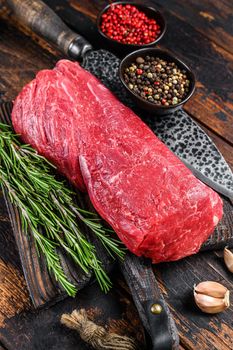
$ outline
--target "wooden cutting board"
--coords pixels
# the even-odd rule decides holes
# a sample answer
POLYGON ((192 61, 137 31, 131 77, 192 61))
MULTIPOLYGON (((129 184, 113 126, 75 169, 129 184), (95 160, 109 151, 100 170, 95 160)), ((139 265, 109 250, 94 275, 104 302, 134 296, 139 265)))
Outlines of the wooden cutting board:
MULTIPOLYGON (((200 31, 204 29, 205 33, 213 34, 213 22, 199 15, 200 7, 175 1, 166 2, 154 0, 154 4, 162 3, 170 12, 165 13, 172 30, 168 30, 166 38, 162 42, 163 47, 169 47, 178 55, 188 57, 193 64, 193 69, 197 69, 200 80, 198 92, 186 108, 190 112, 205 125, 210 127, 207 131, 223 153, 232 166, 232 147, 227 143, 226 138, 232 140, 232 127, 229 109, 230 105, 224 102, 230 100, 230 77, 231 58, 228 54, 201 35, 200 31), (190 12, 192 16, 194 26, 190 26, 190 12), (219 72, 219 78, 212 76, 213 72, 219 72), (183 17, 178 14, 180 7, 183 17), (220 98, 224 94, 224 101, 220 98)), ((232 325, 233 309, 215 316, 207 316, 199 312, 193 304, 192 291, 193 284, 199 281, 211 278, 222 283, 233 291, 232 276, 225 268, 220 251, 216 253, 210 251, 187 258, 177 262, 162 264, 155 268, 156 275, 161 281, 161 287, 178 325, 181 337, 181 349, 232 350, 232 342, 233 336, 232 325)), ((94 319, 101 324, 116 324, 117 315, 121 318, 115 331, 120 334, 123 330, 134 329, 135 335, 141 334, 137 322, 138 314, 133 314, 124 309, 124 305, 133 310, 133 303, 128 294, 123 293, 121 289, 124 280, 120 275, 118 281, 114 280, 114 289, 106 296, 98 292, 98 286, 92 285, 84 290, 80 291, 75 299, 68 298, 48 309, 44 308, 35 312, 24 312, 6 321, 6 325, 1 329, 0 340, 0 348, 11 350, 30 350, 34 349, 41 350, 55 348, 59 350, 89 350, 88 346, 84 344, 76 334, 61 328, 58 321, 62 312, 69 312, 75 308, 101 308, 102 315, 94 319)), ((5 93, 5 100, 16 96, 24 84, 33 78, 33 71, 53 66, 57 58, 40 48, 37 44, 2 20, 1 25, 0 61, 2 62, 0 95, 5 93)), ((20 263, 15 249, 13 233, 9 226, 7 214, 2 200, 1 213, 1 258, 20 269, 20 263)), ((94 13, 100 8, 104 1, 83 1, 49 0, 50 4, 61 13, 74 13, 72 21, 77 22, 77 17, 74 9, 80 9, 94 17, 94 13)), ((230 49, 229 41, 223 39, 228 38, 226 29, 222 28, 221 24, 230 26, 230 17, 227 18, 227 7, 223 9, 220 1, 216 8, 211 2, 203 4, 205 11, 215 16, 216 30, 221 29, 220 42, 230 49)), ((6 307, 1 310, 0 319, 2 315, 10 317, 13 313, 11 309, 18 311, 19 307, 12 299, 12 293, 9 293, 9 302, 5 302, 6 307)), ((7 265, 6 274, 10 278, 10 269, 7 265)), ((16 278, 11 277, 11 283, 19 282, 16 278)), ((27 293, 24 283, 22 289, 27 293)))
MULTIPOLYGON (((7 192, 3 188, 4 195, 12 226, 13 231, 19 252, 25 277, 33 304, 37 308, 49 303, 54 303, 66 297, 66 295, 46 268, 46 264, 43 256, 39 257, 37 255, 34 241, 30 234, 26 234, 23 230, 21 224, 18 210, 10 202, 7 192)), ((230 247, 233 246, 233 206, 228 200, 223 198, 224 204, 224 215, 222 220, 208 240, 204 243, 201 250, 223 249, 226 245, 230 247)), ((60 257, 69 279, 80 289, 86 285, 91 280, 91 276, 87 276, 80 271, 77 267, 60 252, 60 257)), ((0 106, 0 121, 11 125, 11 116, 12 102, 7 103, 2 103, 0 106)), ((94 240, 99 255, 104 263, 107 270, 111 269, 113 262, 107 257, 99 244, 94 240)))

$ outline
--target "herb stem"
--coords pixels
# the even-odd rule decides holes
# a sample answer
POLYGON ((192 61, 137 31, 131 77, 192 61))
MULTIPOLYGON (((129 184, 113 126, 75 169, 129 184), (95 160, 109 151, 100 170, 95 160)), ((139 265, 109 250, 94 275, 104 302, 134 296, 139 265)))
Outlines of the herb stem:
POLYGON ((19 211, 23 229, 27 232, 31 232, 35 240, 38 252, 44 255, 49 270, 54 274, 55 278, 70 296, 74 296, 77 291, 76 286, 69 281, 62 267, 59 256, 56 250, 58 247, 62 247, 66 254, 87 274, 93 271, 100 286, 104 292, 107 292, 111 286, 110 280, 97 256, 95 246, 89 242, 80 227, 80 223, 86 225, 90 231, 99 239, 106 250, 113 257, 118 256, 121 260, 125 254, 119 242, 110 236, 110 230, 104 226, 98 215, 81 208, 74 203, 74 192, 70 190, 64 181, 57 180, 54 174, 54 167, 44 158, 28 145, 21 144, 18 135, 14 134, 8 125, 0 123, 0 184, 7 189, 11 202, 17 207, 19 211))

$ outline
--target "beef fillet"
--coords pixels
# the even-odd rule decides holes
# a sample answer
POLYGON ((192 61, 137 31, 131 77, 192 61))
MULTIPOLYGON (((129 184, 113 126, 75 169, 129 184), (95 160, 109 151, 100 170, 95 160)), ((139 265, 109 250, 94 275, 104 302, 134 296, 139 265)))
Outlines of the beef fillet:
POLYGON ((193 175, 183 164, 130 109, 125 106, 105 87, 95 77, 85 70, 77 63, 61 59, 53 70, 44 70, 39 72, 34 80, 25 86, 15 101, 12 116, 13 125, 16 132, 21 134, 23 141, 30 144, 42 155, 48 159, 80 190, 87 191, 96 210, 112 227, 128 249, 137 255, 149 257, 155 262, 176 260, 197 252, 202 244, 214 230, 222 215, 222 201, 217 194, 197 179, 193 175))

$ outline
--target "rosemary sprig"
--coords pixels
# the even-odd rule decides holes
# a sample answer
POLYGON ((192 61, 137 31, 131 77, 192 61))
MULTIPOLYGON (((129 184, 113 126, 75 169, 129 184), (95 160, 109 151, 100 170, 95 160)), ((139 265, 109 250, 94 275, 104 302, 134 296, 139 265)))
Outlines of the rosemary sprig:
POLYGON ((71 297, 76 294, 76 288, 67 278, 62 268, 59 257, 56 251, 56 247, 61 247, 86 274, 93 270, 98 281, 103 291, 108 291, 111 286, 110 280, 103 268, 102 264, 96 255, 95 247, 90 243, 82 232, 79 223, 82 222, 96 235, 111 256, 117 256, 123 259, 124 253, 118 241, 110 237, 109 232, 112 231, 104 227, 98 215, 80 208, 74 204, 73 197, 74 193, 69 189, 63 181, 57 180, 53 174, 54 166, 49 163, 45 158, 40 155, 28 145, 24 145, 20 143, 18 135, 14 134, 12 130, 8 125, 0 123, 0 182, 8 191, 11 202, 16 205, 19 211, 23 227, 26 232, 30 230, 35 240, 38 252, 44 254, 49 270, 52 271, 56 279, 71 297), (43 230, 43 235, 41 232, 41 227, 43 230))

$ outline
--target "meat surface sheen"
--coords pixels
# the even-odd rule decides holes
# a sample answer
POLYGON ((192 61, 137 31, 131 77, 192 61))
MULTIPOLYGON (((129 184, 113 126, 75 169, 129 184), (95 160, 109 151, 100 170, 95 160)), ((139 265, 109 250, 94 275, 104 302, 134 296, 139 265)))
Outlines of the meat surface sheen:
POLYGON ((118 101, 116 97, 93 76, 78 64, 67 60, 60 60, 53 70, 44 70, 39 72, 34 80, 25 86, 15 101, 12 116, 13 125, 16 132, 22 135, 23 141, 32 145, 39 153, 47 158, 76 186, 83 191, 87 190, 91 200, 98 213, 109 223, 130 251, 139 256, 143 255, 152 259, 154 263, 179 259, 197 252, 202 244, 214 230, 222 215, 222 200, 217 194, 193 176, 191 172, 182 163, 131 110, 118 101))

